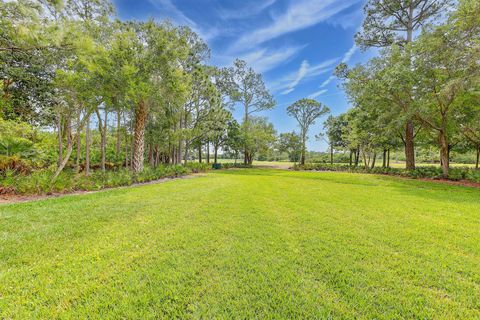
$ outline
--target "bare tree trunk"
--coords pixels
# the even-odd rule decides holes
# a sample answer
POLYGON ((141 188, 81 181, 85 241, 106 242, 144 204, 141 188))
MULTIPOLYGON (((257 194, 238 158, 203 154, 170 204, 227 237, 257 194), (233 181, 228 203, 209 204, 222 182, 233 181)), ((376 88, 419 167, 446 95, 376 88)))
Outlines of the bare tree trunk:
POLYGON ((405 147, 406 165, 406 169, 411 170, 415 169, 415 159, 414 138, 414 127, 413 123, 410 119, 406 124, 405 133, 405 147))
POLYGON ((350 148, 349 159, 349 166, 351 167, 352 165, 353 153, 351 149, 350 148))
POLYGON ((135 110, 134 138, 133 164, 132 167, 133 171, 137 173, 143 171, 144 167, 144 148, 145 128, 148 112, 146 102, 142 99, 138 104, 135 110))
POLYGON ((447 138, 444 131, 442 129, 439 133, 440 154, 440 157, 443 175, 446 178, 448 178, 449 172, 449 148, 447 140, 447 138))
POLYGON ((65 130, 67 137, 67 145, 71 143, 73 147, 72 132, 72 128, 71 121, 70 117, 68 117, 66 123, 66 130, 65 130))
POLYGON ((390 149, 388 149, 387 154, 387 168, 390 168, 390 149))
POLYGON ((189 152, 189 141, 187 140, 185 140, 185 144, 184 159, 184 164, 187 164, 188 160, 189 152))
MULTIPOLYGON (((81 135, 79 134, 77 134, 76 139, 76 157, 75 170, 78 174, 80 171, 80 166, 81 148, 81 135)), ((78 111, 77 114, 77 126, 80 126, 80 111, 78 111)))
POLYGON ((86 143, 85 150, 86 150, 85 157, 85 174, 88 176, 90 173, 90 117, 88 117, 86 121, 85 138, 85 145, 86 143))
POLYGON ((58 135, 58 158, 57 167, 60 167, 62 162, 63 156, 63 141, 62 122, 62 118, 60 112, 57 117, 58 135))
POLYGON ((64 168, 68 162, 68 160, 69 160, 73 150, 73 144, 71 140, 68 143, 67 147, 67 151, 65 156, 62 160, 61 164, 60 165, 57 169, 52 179, 53 182, 56 178, 57 178, 64 168))
POLYGON ((375 168, 376 160, 376 152, 374 152, 371 166, 371 169, 375 168))
POLYGON ((218 152, 218 144, 216 143, 214 143, 214 163, 217 164, 218 152))
POLYGON ((477 144, 476 151, 476 163, 475 168, 478 169, 479 169, 480 157, 480 143, 478 146, 477 144))
POLYGON ((305 159, 306 143, 306 137, 305 133, 302 132, 302 145, 301 156, 300 163, 301 165, 305 165, 305 159))
POLYGON ((125 113, 124 117, 125 127, 125 169, 128 169, 129 167, 129 145, 127 121, 127 116, 125 113))
POLYGON ((387 151, 384 147, 383 152, 382 163, 382 167, 385 168, 386 168, 386 155, 387 151))
POLYGON ((117 161, 119 157, 121 152, 121 112, 119 109, 117 112, 117 120, 116 145, 116 153, 117 161))
MULTIPOLYGON (((69 130, 68 134, 69 136, 67 140, 68 145, 67 146, 67 152, 65 156, 62 160, 60 164, 52 178, 52 182, 53 181, 57 178, 64 168, 68 162, 71 156, 73 149, 73 140, 77 140, 75 135, 75 139, 72 139, 71 134, 71 130, 69 130)), ((81 130, 83 130, 83 126, 90 115, 90 114, 87 113, 82 121, 80 121, 79 126, 78 124, 76 135, 80 134, 81 130)))
POLYGON ((210 162, 210 143, 211 142, 207 141, 207 150, 206 159, 208 165, 210 162))
POLYGON ((153 145, 151 142, 149 145, 148 160, 150 167, 154 167, 155 163, 154 162, 154 150, 153 145))
POLYGON ((101 138, 101 143, 100 147, 101 151, 101 168, 102 172, 105 172, 106 168, 106 133, 107 135, 106 130, 107 124, 106 126, 107 118, 107 112, 105 109, 105 123, 103 123, 101 116, 101 115, 98 109, 96 109, 96 113, 98 120, 98 126, 101 138))
POLYGON ((330 164, 333 165, 333 144, 330 144, 330 164))
POLYGON ((155 145, 155 166, 156 168, 159 164, 160 158, 160 154, 158 145, 155 145))
POLYGON ((202 146, 200 143, 198 150, 199 163, 202 163, 202 146))

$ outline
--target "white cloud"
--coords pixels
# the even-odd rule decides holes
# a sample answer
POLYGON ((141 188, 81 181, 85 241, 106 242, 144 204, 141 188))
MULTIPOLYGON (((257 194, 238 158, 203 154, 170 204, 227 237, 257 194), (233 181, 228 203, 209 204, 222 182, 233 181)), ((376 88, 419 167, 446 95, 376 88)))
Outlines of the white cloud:
POLYGON ((327 92, 329 90, 325 89, 321 89, 323 90, 320 90, 311 94, 308 98, 313 99, 314 99, 327 92))
POLYGON ((235 43, 234 47, 238 48, 255 45, 262 43, 288 33, 304 29, 310 27, 328 19, 336 14, 349 7, 360 0, 297 0, 290 5, 286 12, 279 16, 275 17, 273 22, 267 26, 250 32, 242 37, 235 43))
POLYGON ((255 71, 260 72, 264 72, 268 71, 281 64, 286 62, 294 56, 306 46, 296 46, 294 47, 285 47, 274 51, 264 48, 244 54, 240 59, 245 60, 255 71))
POLYGON ((309 64, 307 60, 303 60, 298 71, 297 72, 296 78, 294 80, 288 87, 288 89, 281 93, 285 95, 293 91, 295 88, 305 76, 308 73, 310 65, 309 64))
POLYGON ((345 54, 342 60, 342 63, 348 63, 352 57, 355 52, 356 52, 357 48, 355 44, 353 44, 353 45, 345 54))
POLYGON ((336 78, 336 77, 332 75, 323 82, 322 83, 320 86, 320 88, 324 88, 325 87, 336 78))
POLYGON ((275 92, 279 92, 279 91, 283 94, 287 94, 293 91, 297 85, 303 81, 308 80, 314 77, 327 72, 331 70, 333 65, 337 63, 339 59, 337 58, 333 58, 322 62, 316 65, 311 65, 304 60, 298 70, 290 73, 281 78, 275 82, 270 86, 270 90, 275 92))
POLYGON ((242 19, 251 17, 257 15, 277 2, 277 0, 264 0, 261 3, 255 2, 247 6, 243 6, 242 10, 234 10, 236 9, 228 10, 224 10, 220 12, 220 15, 223 20, 234 19, 242 19))

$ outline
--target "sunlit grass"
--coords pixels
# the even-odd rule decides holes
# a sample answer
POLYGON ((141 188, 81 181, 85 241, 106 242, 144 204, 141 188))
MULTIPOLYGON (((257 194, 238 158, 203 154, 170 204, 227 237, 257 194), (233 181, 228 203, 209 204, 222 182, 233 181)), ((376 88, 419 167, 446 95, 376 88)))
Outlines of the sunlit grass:
POLYGON ((159 318, 251 318, 292 319, 296 318, 435 319, 472 319, 480 317, 480 193, 478 189, 372 175, 251 169, 219 171, 197 178, 20 204, 0 206, 0 318, 33 319, 72 318, 125 318, 136 319, 159 318))

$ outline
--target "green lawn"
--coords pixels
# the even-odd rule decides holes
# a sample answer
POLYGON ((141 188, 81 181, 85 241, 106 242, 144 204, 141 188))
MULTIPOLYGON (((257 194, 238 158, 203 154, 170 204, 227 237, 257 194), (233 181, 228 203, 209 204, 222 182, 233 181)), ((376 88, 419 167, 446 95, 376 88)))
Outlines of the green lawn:
POLYGON ((27 203, 0 206, 0 318, 31 319, 72 318, 122 318, 137 319, 160 318, 290 318, 469 319, 480 318, 480 190, 390 177, 342 173, 293 172, 260 169, 212 172, 199 178, 170 181, 160 184, 119 189, 79 196, 70 196, 27 203))

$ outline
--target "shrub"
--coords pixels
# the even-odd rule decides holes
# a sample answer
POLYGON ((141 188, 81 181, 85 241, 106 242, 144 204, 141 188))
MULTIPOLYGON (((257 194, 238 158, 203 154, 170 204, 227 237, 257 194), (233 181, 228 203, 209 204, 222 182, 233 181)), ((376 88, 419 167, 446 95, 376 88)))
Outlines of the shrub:
POLYGON ((193 173, 206 172, 211 169, 211 165, 207 163, 192 162, 185 164, 185 167, 191 171, 193 173))
POLYGON ((154 168, 146 167, 144 171, 136 174, 124 168, 113 171, 94 171, 88 176, 76 173, 74 170, 66 170, 59 175, 54 181, 51 181, 55 170, 45 170, 33 172, 27 175, 21 174, 16 170, 10 169, 6 169, 3 175, 0 179, 0 194, 10 193, 23 194, 40 194, 63 193, 82 190, 90 191, 130 185, 136 182, 141 183, 166 178, 172 178, 188 174, 194 172, 203 172, 210 168, 210 164, 200 164, 196 163, 185 166, 179 165, 164 165, 154 168))
MULTIPOLYGON (((398 168, 384 168, 380 167, 370 168, 366 168, 363 166, 350 166, 346 164, 338 164, 310 163, 311 164, 299 165, 294 165, 293 169, 298 170, 334 171, 341 171, 357 173, 362 173, 385 174, 403 176, 418 179, 422 178, 439 179, 443 178, 443 173, 441 168, 432 166, 418 167, 413 170, 409 170, 398 168)), ((480 170, 475 170, 467 167, 463 168, 455 168, 450 168, 449 180, 468 180, 474 182, 480 182, 480 170)))
POLYGON ((26 174, 30 173, 33 169, 32 163, 26 160, 21 159, 17 156, 0 156, 0 174, 4 175, 6 171, 13 171, 14 173, 21 174, 26 174))
POLYGON ((251 168, 254 166, 252 165, 241 163, 222 163, 222 167, 223 169, 240 168, 251 168))

